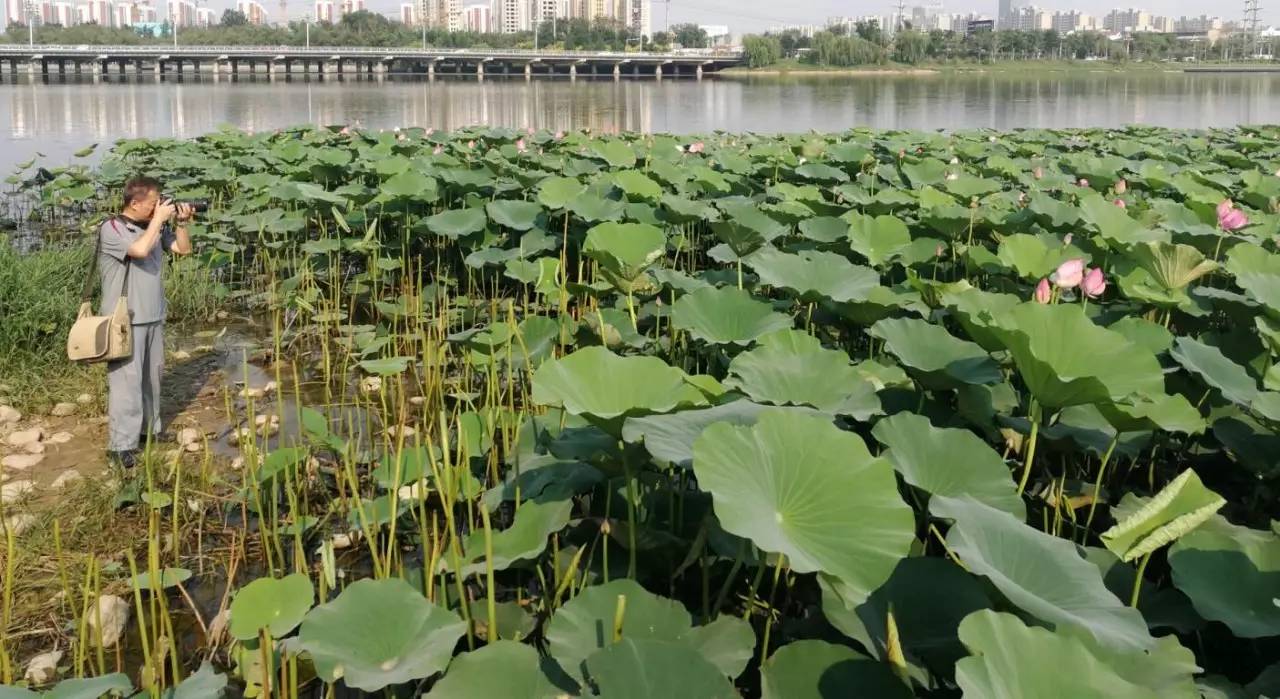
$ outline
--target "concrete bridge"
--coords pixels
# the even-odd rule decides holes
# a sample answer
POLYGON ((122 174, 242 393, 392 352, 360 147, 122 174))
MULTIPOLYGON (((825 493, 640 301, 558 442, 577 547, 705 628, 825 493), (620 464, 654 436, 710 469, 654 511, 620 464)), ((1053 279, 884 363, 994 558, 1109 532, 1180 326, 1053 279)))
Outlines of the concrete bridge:
POLYGON ((212 73, 213 77, 261 74, 276 77, 299 75, 383 75, 392 74, 459 75, 568 76, 688 77, 695 78, 742 63, 741 54, 731 53, 677 51, 668 53, 621 52, 591 52, 509 49, 434 49, 351 47, 235 46, 182 46, 0 45, 0 74, 41 76, 74 74, 100 76, 131 73, 141 75, 180 76, 212 73))

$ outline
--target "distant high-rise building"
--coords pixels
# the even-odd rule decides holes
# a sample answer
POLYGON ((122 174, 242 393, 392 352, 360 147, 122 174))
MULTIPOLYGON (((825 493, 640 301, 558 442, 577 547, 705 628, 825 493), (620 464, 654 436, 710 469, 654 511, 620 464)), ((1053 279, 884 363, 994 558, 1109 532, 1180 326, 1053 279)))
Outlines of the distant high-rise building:
POLYGON ((237 0, 236 5, 237 11, 244 15, 249 24, 257 26, 265 25, 267 20, 267 13, 263 5, 256 0, 237 0))
POLYGON ((404 24, 410 26, 417 26, 419 23, 419 14, 417 10, 417 6, 413 3, 402 3, 400 6, 400 21, 404 24))
POLYGON ((488 5, 469 5, 463 11, 463 26, 466 31, 477 33, 488 33, 492 31, 491 22, 491 7, 488 5))
POLYGON ((196 24, 201 27, 211 27, 219 22, 215 8, 201 7, 197 9, 196 18, 196 24))
POLYGON ((53 16, 53 23, 65 27, 73 26, 76 22, 77 18, 74 6, 68 2, 52 2, 53 16))
POLYGON ((1014 17, 1014 12, 1028 5, 1026 0, 998 0, 998 10, 996 18, 996 27, 1001 30, 1014 28, 1010 25, 1015 22, 1014 17))
POLYGON ((314 4, 314 13, 313 20, 319 23, 333 23, 335 20, 335 7, 334 0, 316 0, 314 4))
POLYGON ((1222 31, 1224 23, 1222 19, 1218 17, 1210 17, 1206 15, 1202 15, 1198 17, 1191 17, 1183 16, 1174 22, 1174 31, 1180 33, 1206 33, 1212 31, 1222 31))
POLYGON ((188 28, 196 26, 196 12, 198 8, 192 0, 168 0, 168 8, 169 12, 168 21, 178 28, 188 28))
POLYGON ((1103 22, 1103 28, 1107 31, 1114 33, 1129 33, 1151 31, 1152 19, 1151 13, 1145 10, 1129 8, 1130 9, 1115 9, 1106 15, 1103 22))
POLYGON ((23 0, 5 0, 5 25, 25 25, 28 21, 23 0))
POLYGON ((1097 29, 1097 21, 1094 16, 1074 10, 1064 12, 1060 11, 1053 14, 1052 21, 1052 29, 1060 34, 1067 34, 1080 31, 1092 31, 1097 29))
POLYGON ((462 9, 461 0, 418 0, 417 17, 429 27, 451 31, 460 31, 463 27, 462 9))
POLYGON ((496 0, 493 16, 493 29, 499 33, 511 34, 528 31, 532 28, 530 14, 531 6, 528 0, 496 0))
POLYGON ((344 17, 354 13, 366 10, 365 0, 335 0, 335 16, 333 21, 338 22, 344 17))
POLYGON ((649 38, 652 34, 652 21, 651 0, 626 0, 622 19, 634 35, 649 38))
POLYGON ((101 26, 109 27, 114 26, 114 19, 112 9, 109 0, 89 0, 84 6, 85 23, 92 23, 101 26))
POLYGON ((1000 26, 1001 30, 1034 31, 1052 29, 1052 15, 1040 8, 1033 6, 1023 6, 1012 10, 1000 26))

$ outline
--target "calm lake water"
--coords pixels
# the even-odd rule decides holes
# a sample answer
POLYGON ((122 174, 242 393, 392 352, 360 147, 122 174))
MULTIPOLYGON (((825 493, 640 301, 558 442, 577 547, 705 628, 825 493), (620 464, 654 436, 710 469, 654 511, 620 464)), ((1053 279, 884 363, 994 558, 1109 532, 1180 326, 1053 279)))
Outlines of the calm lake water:
POLYGON ((193 137, 227 124, 259 131, 302 122, 332 124, 357 122, 367 127, 426 126, 445 129, 480 123, 521 127, 615 131, 697 132, 711 130, 778 132, 843 129, 854 126, 931 129, 1108 126, 1141 123, 1178 127, 1207 127, 1280 121, 1280 75, 1153 73, 1128 74, 1107 72, 1052 75, 963 74, 922 76, 869 76, 721 77, 704 80, 561 80, 390 79, 379 81, 353 78, 287 82, 266 80, 159 82, 152 77, 115 79, 98 83, 70 77, 35 83, 22 76, 0 83, 0 143, 0 173, 40 153, 45 163, 64 164, 83 146, 129 137, 193 137))

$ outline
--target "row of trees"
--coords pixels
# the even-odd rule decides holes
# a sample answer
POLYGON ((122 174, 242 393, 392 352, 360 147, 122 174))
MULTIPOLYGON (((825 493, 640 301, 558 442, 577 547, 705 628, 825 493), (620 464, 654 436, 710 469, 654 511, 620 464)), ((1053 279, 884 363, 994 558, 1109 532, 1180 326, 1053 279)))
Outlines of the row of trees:
POLYGON ((1054 31, 1010 31, 963 33, 936 30, 925 32, 906 29, 889 38, 872 22, 857 24, 850 33, 840 26, 807 37, 797 31, 748 37, 743 42, 749 66, 760 67, 778 62, 773 56, 796 56, 813 65, 844 67, 884 64, 890 61, 901 63, 1053 59, 1168 60, 1196 59, 1200 60, 1245 58, 1257 52, 1268 53, 1269 49, 1253 49, 1245 36, 1232 36, 1211 45, 1207 42, 1182 40, 1170 34, 1140 33, 1124 40, 1113 40, 1101 32, 1077 32, 1063 36, 1054 31))
MULTIPOLYGON (((250 25, 243 14, 234 10, 226 10, 217 26, 179 30, 179 42, 191 45, 235 45, 296 46, 308 41, 315 46, 358 46, 401 47, 420 46, 425 38, 422 30, 390 19, 380 14, 362 11, 346 15, 337 23, 313 23, 308 27, 300 21, 284 26, 250 25)), ((639 37, 620 21, 569 19, 539 24, 536 39, 533 31, 509 34, 454 32, 427 28, 425 39, 428 46, 454 48, 530 48, 534 46, 572 50, 624 51, 628 49, 663 50, 675 45, 703 49, 710 44, 706 32, 695 25, 674 25, 669 32, 658 32, 652 38, 639 37)), ((129 45, 172 42, 167 25, 158 36, 149 32, 85 24, 68 27, 44 25, 35 29, 35 42, 48 44, 129 45)), ((10 24, 2 40, 7 43, 25 44, 28 39, 26 26, 10 24)))

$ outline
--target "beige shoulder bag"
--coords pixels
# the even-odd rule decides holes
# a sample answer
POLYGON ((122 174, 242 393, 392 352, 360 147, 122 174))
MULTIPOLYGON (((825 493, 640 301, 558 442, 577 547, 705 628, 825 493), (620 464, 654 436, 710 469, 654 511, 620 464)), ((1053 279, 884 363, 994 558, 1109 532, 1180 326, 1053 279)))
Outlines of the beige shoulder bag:
MULTIPOLYGON (((87 279, 83 288, 81 305, 75 322, 68 336, 67 353, 71 361, 89 363, 110 361, 126 358, 132 355, 132 336, 131 321, 127 304, 128 282, 132 259, 126 256, 126 269, 119 298, 110 315, 96 316, 92 314, 92 293, 101 246, 101 235, 100 231, 87 279)), ((113 219, 109 222, 119 231, 117 222, 113 219)))

